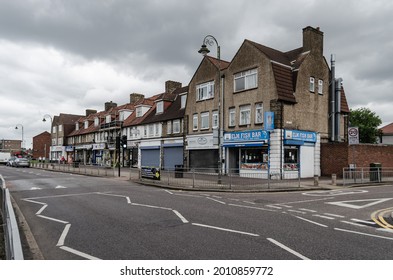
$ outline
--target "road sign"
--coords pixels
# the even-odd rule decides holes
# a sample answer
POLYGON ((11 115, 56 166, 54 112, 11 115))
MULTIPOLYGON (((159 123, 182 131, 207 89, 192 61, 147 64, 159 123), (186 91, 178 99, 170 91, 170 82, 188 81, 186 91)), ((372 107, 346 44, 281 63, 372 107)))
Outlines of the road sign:
POLYGON ((358 127, 349 127, 348 130, 348 141, 349 145, 359 144, 359 131, 358 127))

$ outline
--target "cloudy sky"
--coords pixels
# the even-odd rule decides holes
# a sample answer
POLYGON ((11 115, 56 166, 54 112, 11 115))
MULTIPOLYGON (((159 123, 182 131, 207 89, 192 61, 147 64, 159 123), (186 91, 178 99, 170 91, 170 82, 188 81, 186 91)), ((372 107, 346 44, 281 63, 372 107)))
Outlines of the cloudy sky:
POLYGON ((164 91, 165 80, 175 80, 187 85, 201 60, 201 56, 197 53, 205 35, 212 34, 221 46, 221 58, 230 61, 245 38, 284 51, 300 47, 302 43, 302 28, 308 26, 319 27, 324 33, 324 54, 328 62, 332 53, 336 54, 336 75, 343 78, 348 101, 351 108, 368 107, 380 116, 384 124, 393 122, 393 67, 389 66, 393 56, 393 2, 389 0, 332 0, 328 1, 316 0, 240 0, 234 1, 222 0, 84 0, 0 0, 0 139, 21 139, 21 124, 24 129, 25 147, 31 147, 32 137, 50 128, 50 121, 45 123, 41 121, 45 114, 54 115, 61 113, 84 114, 86 109, 102 110, 106 100, 121 104, 128 103, 130 93, 137 92, 150 96, 164 91))

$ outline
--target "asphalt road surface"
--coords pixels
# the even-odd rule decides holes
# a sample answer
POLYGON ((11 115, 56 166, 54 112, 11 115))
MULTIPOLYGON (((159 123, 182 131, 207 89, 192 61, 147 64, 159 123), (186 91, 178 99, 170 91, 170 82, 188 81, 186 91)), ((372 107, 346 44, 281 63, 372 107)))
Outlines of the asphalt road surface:
POLYGON ((126 180, 100 178, 46 171, 31 168, 21 169, 0 166, 0 170, 14 199, 25 219, 23 224, 29 227, 27 239, 31 245, 35 242, 44 259, 65 260, 91 259, 122 260, 132 259, 145 260, 170 260, 243 259, 294 260, 303 259, 322 260, 393 259, 393 234, 391 214, 393 210, 393 186, 376 186, 348 189, 344 188, 330 191, 264 193, 232 193, 177 191, 140 185, 126 180))

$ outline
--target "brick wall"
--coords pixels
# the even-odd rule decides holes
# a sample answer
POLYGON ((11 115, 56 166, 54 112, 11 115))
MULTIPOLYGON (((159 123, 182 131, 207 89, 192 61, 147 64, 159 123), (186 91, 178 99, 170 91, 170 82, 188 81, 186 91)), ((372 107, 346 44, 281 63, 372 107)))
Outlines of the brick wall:
POLYGON ((40 157, 44 157, 48 159, 49 157, 50 148, 51 144, 51 135, 49 132, 45 132, 33 137, 33 158, 37 159, 40 157))
POLYGON ((337 174, 340 178, 342 175, 342 169, 345 167, 349 167, 349 165, 355 163, 357 167, 369 167, 370 163, 381 163, 383 167, 388 167, 393 168, 393 145, 384 145, 362 144, 350 146, 346 143, 323 143, 321 146, 321 170, 322 176, 329 176, 332 174, 337 174))

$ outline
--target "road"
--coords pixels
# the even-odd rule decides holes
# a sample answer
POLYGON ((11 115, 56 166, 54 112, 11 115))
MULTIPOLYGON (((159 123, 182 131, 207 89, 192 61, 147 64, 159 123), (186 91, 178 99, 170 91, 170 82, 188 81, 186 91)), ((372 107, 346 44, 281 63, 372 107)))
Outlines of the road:
POLYGON ((0 166, 0 170, 15 201, 19 207, 44 258, 56 260, 100 259, 113 260, 137 259, 141 260, 158 259, 170 260, 243 259, 293 260, 304 259, 320 260, 393 259, 393 231, 390 227, 393 202, 393 186, 377 186, 326 191, 273 193, 232 193, 176 191, 144 186, 125 180, 100 178, 45 171, 31 168, 21 169, 0 166))

